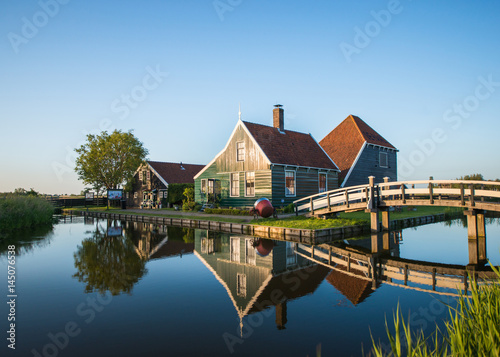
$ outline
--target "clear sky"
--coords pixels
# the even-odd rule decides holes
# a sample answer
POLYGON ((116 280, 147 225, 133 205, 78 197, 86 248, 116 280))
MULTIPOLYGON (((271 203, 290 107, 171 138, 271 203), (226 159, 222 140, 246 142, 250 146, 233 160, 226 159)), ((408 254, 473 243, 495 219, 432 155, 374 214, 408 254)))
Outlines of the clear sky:
POLYGON ((150 160, 206 164, 223 148, 238 119, 238 103, 242 102, 242 120, 272 125, 272 108, 275 103, 284 104, 286 129, 311 133, 319 141, 350 114, 358 115, 399 149, 399 179, 452 179, 470 173, 481 173, 488 179, 499 178, 500 126, 500 7, 499 1, 313 1, 231 0, 95 1, 55 0, 25 1, 5 0, 0 13, 0 118, 1 122, 0 161, 0 192, 11 191, 18 187, 31 188, 46 193, 79 193, 83 186, 73 171, 73 149, 83 143, 86 133, 110 129, 132 130, 149 150, 150 160))

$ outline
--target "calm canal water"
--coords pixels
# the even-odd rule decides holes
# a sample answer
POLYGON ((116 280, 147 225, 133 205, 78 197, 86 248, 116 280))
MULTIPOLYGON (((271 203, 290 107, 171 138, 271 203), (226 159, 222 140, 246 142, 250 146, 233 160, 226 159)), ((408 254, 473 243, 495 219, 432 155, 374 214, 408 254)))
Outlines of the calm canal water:
MULTIPOLYGON (((16 350, 7 348, 8 304, 2 303, 3 356, 314 356, 320 348, 322 356, 360 356, 371 347, 370 330, 375 339, 381 338, 386 341, 384 323, 386 315, 390 320, 399 301, 404 316, 412 315, 413 327, 432 333, 435 322, 441 322, 448 314, 441 302, 453 303, 455 297, 430 293, 433 284, 408 281, 405 287, 403 270, 390 265, 406 259, 467 266, 470 258, 467 231, 458 220, 405 229, 374 240, 370 237, 346 240, 332 244, 334 270, 325 265, 328 249, 315 249, 315 261, 310 261, 310 247, 283 242, 257 240, 250 237, 140 223, 111 221, 74 217, 55 225, 52 230, 43 230, 2 242, 0 264, 3 280, 1 298, 7 302, 7 245, 16 244, 16 350), (376 272, 378 279, 373 279, 373 272, 360 255, 347 258, 341 252, 374 252, 388 259, 385 272, 376 272)), ((488 221, 486 245, 488 259, 500 266, 500 225, 497 219, 488 221)), ((429 274, 416 274, 415 279, 429 282, 429 274)), ((460 281, 459 277, 442 276, 443 281, 460 281)), ((453 293, 457 290, 437 287, 440 293, 453 293)))

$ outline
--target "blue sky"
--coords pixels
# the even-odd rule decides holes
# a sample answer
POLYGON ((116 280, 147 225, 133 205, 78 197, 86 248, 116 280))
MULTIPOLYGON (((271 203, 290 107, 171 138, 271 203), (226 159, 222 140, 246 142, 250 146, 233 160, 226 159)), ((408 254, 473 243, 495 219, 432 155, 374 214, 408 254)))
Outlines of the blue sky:
POLYGON ((500 24, 497 20, 500 4, 495 1, 314 1, 225 0, 131 1, 23 1, 5 0, 0 15, 1 97, 0 192, 22 187, 48 193, 79 193, 83 186, 72 169, 72 150, 84 141, 86 133, 110 129, 132 130, 148 149, 152 160, 206 164, 223 148, 238 119, 238 105, 241 101, 243 120, 271 125, 273 104, 284 104, 286 129, 311 133, 319 141, 350 114, 358 115, 399 149, 400 179, 452 179, 466 174, 479 172, 489 179, 500 178, 498 154, 500 150, 500 24))

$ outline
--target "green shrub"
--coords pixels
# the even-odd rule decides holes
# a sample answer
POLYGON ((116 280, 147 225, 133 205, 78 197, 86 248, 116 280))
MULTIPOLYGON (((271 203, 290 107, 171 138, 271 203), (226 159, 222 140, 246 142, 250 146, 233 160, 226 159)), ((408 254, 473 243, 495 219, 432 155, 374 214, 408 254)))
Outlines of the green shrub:
POLYGON ((294 213, 295 211, 295 205, 292 203, 290 203, 290 204, 286 206, 283 210, 283 213, 294 213))
POLYGON ((202 205, 198 204, 195 204, 194 209, 193 207, 193 211, 197 212, 201 210, 200 209, 202 208, 202 205))
POLYGON ((249 216, 253 214, 249 210, 230 208, 226 209, 218 208, 206 208, 204 213, 211 214, 232 215, 238 215, 249 216))
POLYGON ((173 183, 168 186, 167 202, 171 204, 180 204, 185 197, 184 198, 184 193, 186 188, 192 188, 194 194, 194 184, 190 183, 191 184, 175 184, 173 183))
POLYGON ((21 195, 10 195, 5 198, 0 200, 0 230, 5 231, 9 231, 24 228, 28 228, 43 224, 48 224, 52 222, 52 217, 54 213, 54 208, 49 202, 42 198, 31 195, 19 196, 21 195))

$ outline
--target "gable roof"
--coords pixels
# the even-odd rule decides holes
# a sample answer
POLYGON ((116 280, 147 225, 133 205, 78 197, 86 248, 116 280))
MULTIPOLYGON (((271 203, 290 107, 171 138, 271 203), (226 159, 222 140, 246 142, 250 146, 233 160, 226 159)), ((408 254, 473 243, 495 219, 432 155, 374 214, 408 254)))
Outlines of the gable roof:
POLYGON ((320 141, 319 144, 338 166, 341 171, 339 178, 339 182, 343 181, 349 170, 353 165, 361 150, 365 144, 371 144, 398 151, 397 149, 367 124, 357 116, 350 115, 320 141))
POLYGON ((193 183, 195 175, 204 168, 204 165, 200 165, 180 163, 163 162, 151 161, 146 161, 160 179, 162 179, 165 184, 180 183, 193 183))
POLYGON ((336 266, 327 277, 326 280, 355 305, 357 305, 362 302, 373 293, 372 282, 365 277, 361 272, 351 269, 351 272, 347 272, 345 266, 336 266))
POLYGON ((243 121, 245 127, 272 164, 277 164, 328 169, 333 170, 339 170, 332 159, 326 153, 311 135, 289 130, 285 130, 281 133, 277 128, 243 121))

